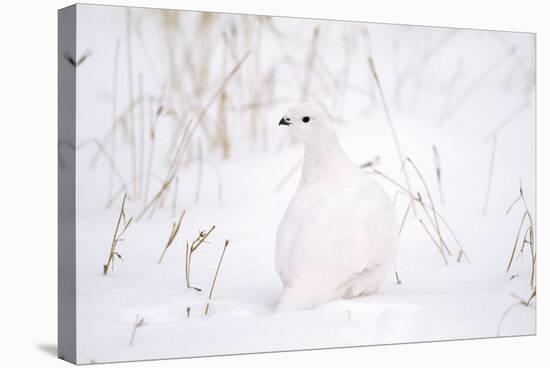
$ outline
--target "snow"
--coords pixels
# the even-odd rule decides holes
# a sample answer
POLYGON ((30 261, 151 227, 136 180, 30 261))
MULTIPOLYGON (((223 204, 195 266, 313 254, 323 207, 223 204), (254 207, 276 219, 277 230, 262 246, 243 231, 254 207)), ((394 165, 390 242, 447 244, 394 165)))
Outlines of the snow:
MULTIPOLYGON (((134 98, 139 97, 139 74, 143 76, 144 95, 159 98, 165 79, 172 75, 167 44, 173 40, 179 47, 176 59, 185 99, 168 88, 165 105, 181 114, 185 109, 183 100, 202 108, 237 61, 250 49, 254 51, 227 85, 227 123, 231 155, 224 160, 220 146, 212 145, 205 130, 197 129, 189 152, 197 157, 199 143, 204 158, 199 197, 195 201, 201 161, 194 160, 179 168, 176 209, 171 208, 175 191, 169 190, 162 208, 130 225, 117 249, 124 261, 115 260, 114 270, 103 275, 123 195, 106 208, 110 190, 110 164, 103 156, 92 166, 97 150, 91 143, 77 149, 77 353, 79 363, 119 361, 489 337, 535 334, 535 300, 530 307, 518 306, 501 316, 518 301, 512 295, 529 298, 530 255, 527 251, 505 272, 522 213, 519 205, 508 214, 504 213, 518 195, 520 178, 530 211, 535 214, 535 103, 515 114, 498 133, 492 181, 487 212, 483 215, 492 149, 491 131, 534 95, 534 35, 434 28, 274 18, 273 23, 281 36, 252 19, 230 14, 210 19, 216 25, 196 39, 200 13, 185 13, 176 31, 167 35, 161 23, 169 19, 153 9, 132 9, 135 35, 140 29, 144 41, 134 35, 132 42, 134 98), (283 289, 274 268, 275 231, 300 178, 297 171, 279 188, 281 181, 302 157, 302 148, 277 124, 289 106, 301 100, 304 75, 314 27, 319 25, 318 61, 309 85, 310 96, 335 110, 336 130, 345 152, 359 165, 380 155, 378 169, 403 183, 398 156, 366 59, 365 37, 369 38, 371 52, 402 148, 424 175, 437 207, 458 237, 471 262, 457 261, 456 247, 447 231, 444 235, 453 252, 448 267, 416 218, 409 216, 402 233, 396 259, 401 285, 390 274, 377 295, 331 302, 307 311, 273 314, 273 308, 283 289), (193 254, 190 283, 204 291, 197 292, 185 286, 185 241, 216 224, 208 243, 193 254), (194 96, 182 57, 187 53, 198 66, 207 58, 210 69, 200 84, 205 92, 194 96), (278 102, 256 111, 256 125, 251 123, 254 112, 232 108, 251 101, 259 88, 264 102, 270 92, 278 102), (225 239, 231 240, 221 267, 207 317, 202 315, 225 239), (184 208, 186 212, 180 231, 161 264, 157 263, 174 222, 184 208), (438 194, 432 147, 435 143, 441 157, 444 203, 438 194), (229 31, 237 26, 232 55, 225 54, 221 30, 229 31), (323 70, 330 70, 343 84, 348 56, 350 88, 339 90, 323 70), (128 344, 137 315, 145 321, 128 344), (438 119, 447 104, 453 112, 445 121, 438 119), (273 86, 261 89, 265 76, 273 76, 273 86), (397 77, 409 68, 411 74, 400 83, 397 77), (253 28, 250 38, 238 32, 253 28), (515 46, 515 53, 506 52, 506 45, 515 46)), ((77 145, 94 138, 102 140, 111 127, 115 51, 117 38, 120 42, 117 84, 117 113, 122 114, 129 101, 125 8, 78 5, 78 55, 90 49, 93 54, 77 68, 77 145)), ((171 143, 178 130, 173 118, 162 115, 157 124, 153 173, 164 179, 172 156, 171 143)), ((132 177, 129 143, 119 127, 115 158, 126 180, 132 177)), ((203 121, 213 131, 219 130, 218 98, 203 121)), ((144 199, 128 198, 126 215, 136 217, 144 207, 144 199)), ((408 203, 400 196, 395 207, 401 217, 408 203)), ((151 178, 149 198, 160 189, 160 182, 151 178)), ((378 176, 376 180, 393 194, 397 188, 378 176)), ((420 181, 410 172, 414 188, 426 196, 420 181)), ((135 110, 136 127, 141 115, 135 110)), ((150 146, 146 135, 146 154, 150 146)))

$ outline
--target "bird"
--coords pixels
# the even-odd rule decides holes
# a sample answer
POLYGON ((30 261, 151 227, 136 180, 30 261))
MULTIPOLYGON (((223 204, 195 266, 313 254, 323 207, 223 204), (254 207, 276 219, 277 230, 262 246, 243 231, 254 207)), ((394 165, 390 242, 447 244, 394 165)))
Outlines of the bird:
POLYGON ((329 301, 359 297, 377 292, 393 263, 398 240, 398 229, 394 207, 388 194, 373 177, 362 170, 347 156, 339 141, 335 130, 326 111, 315 103, 305 102, 291 107, 277 125, 288 129, 289 133, 302 143, 304 149, 301 177, 295 193, 290 201, 277 230, 275 252, 275 267, 283 285, 283 292, 275 307, 275 312, 289 312, 310 309, 329 301))

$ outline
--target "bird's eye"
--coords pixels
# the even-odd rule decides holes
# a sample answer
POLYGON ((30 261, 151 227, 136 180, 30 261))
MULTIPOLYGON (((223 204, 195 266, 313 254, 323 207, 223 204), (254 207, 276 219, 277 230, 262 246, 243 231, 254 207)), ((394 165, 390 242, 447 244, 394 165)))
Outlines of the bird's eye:
POLYGON ((305 124, 306 123, 310 121, 310 117, 306 116, 305 117, 304 116, 302 120, 305 124))

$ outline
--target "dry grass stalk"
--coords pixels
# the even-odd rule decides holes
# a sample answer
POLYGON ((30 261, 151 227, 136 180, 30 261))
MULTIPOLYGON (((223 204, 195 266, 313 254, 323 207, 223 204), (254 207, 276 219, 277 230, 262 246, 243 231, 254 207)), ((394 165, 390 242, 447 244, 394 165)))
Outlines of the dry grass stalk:
POLYGON ((107 151, 102 143, 96 138, 92 138, 84 141, 79 144, 75 149, 80 149, 90 144, 94 144, 98 147, 98 152, 103 154, 107 159, 111 167, 112 171, 118 179, 123 186, 125 185, 125 181, 123 176, 120 170, 116 164, 114 160, 107 151))
POLYGON ((507 116, 488 134, 486 136, 484 140, 487 142, 492 138, 496 136, 499 132, 509 124, 514 121, 515 118, 522 112, 528 108, 531 104, 530 100, 526 99, 523 103, 514 110, 507 116))
POLYGON ((402 282, 401 282, 397 269, 395 261, 394 262, 394 272, 396 280, 396 283, 399 285, 401 285, 402 282))
POLYGON ((85 50, 81 57, 77 60, 76 60, 67 52, 64 53, 64 58, 75 68, 79 66, 92 55, 92 54, 91 50, 85 50))
POLYGON ((160 264, 162 261, 168 249, 173 243, 174 240, 177 235, 181 225, 184 216, 186 212, 184 209, 181 214, 177 223, 175 221, 172 225, 171 233, 170 234, 166 244, 158 262, 160 264))
POLYGON ((162 196, 173 180, 180 164, 186 148, 188 148, 188 143, 194 132, 201 124, 208 111, 211 106, 225 89, 227 84, 238 71, 250 55, 252 51, 248 51, 237 63, 230 72, 224 79, 217 90, 208 101, 199 113, 195 122, 189 122, 183 132, 178 144, 173 158, 170 165, 163 185, 159 191, 145 206, 141 214, 137 217, 136 221, 139 221, 144 214, 148 212, 151 208, 156 208, 156 203, 162 196))
POLYGON ((150 147, 147 162, 147 170, 146 174, 143 200, 145 206, 148 200, 149 185, 152 168, 153 159, 155 143, 156 131, 155 133, 156 123, 160 112, 158 109, 156 114, 153 114, 153 102, 151 98, 149 101, 149 116, 150 114, 149 121, 150 121, 149 132, 150 147))
POLYGON ((248 51, 236 64, 229 73, 224 79, 221 84, 217 90, 212 96, 205 106, 203 108, 199 114, 194 128, 201 124, 204 117, 208 111, 211 106, 225 90, 227 83, 233 78, 250 55, 252 51, 248 51))
POLYGON ((457 262, 460 263, 461 260, 463 255, 464 255, 464 252, 461 250, 460 250, 457 258, 457 262))
MULTIPOLYGON (((114 130, 117 126, 121 124, 121 120, 115 117, 115 121, 114 125, 112 125, 108 132, 106 132, 102 140, 96 139, 101 145, 106 146, 111 140, 111 144, 114 137, 115 138, 116 138, 114 130)), ((98 149, 96 153, 94 155, 90 160, 90 167, 94 169, 101 155, 101 151, 98 149)))
MULTIPOLYGON (((368 63, 369 67, 374 79, 382 102, 383 108, 388 124, 390 128, 393 141, 397 151, 400 163, 404 165, 405 159, 399 140, 397 134, 395 127, 391 118, 387 104, 374 62, 374 60, 369 55, 368 59, 368 63)), ((403 171, 406 185, 408 192, 412 192, 411 185, 408 173, 405 167, 403 171)), ((416 217, 416 209, 413 203, 413 212, 416 217)))
POLYGON ((223 250, 219 260, 215 274, 212 283, 209 294, 208 301, 206 305, 204 314, 205 316, 208 314, 210 302, 212 298, 213 292, 218 275, 226 250, 227 249, 229 244, 229 240, 225 240, 225 242, 223 250))
MULTIPOLYGON (((440 238, 439 234, 442 233, 438 229, 438 225, 437 225, 432 217, 431 213, 428 211, 433 209, 433 207, 429 206, 423 199, 419 192, 417 192, 417 196, 420 200, 419 204, 420 204, 429 222, 433 229, 436 233, 436 236, 438 240, 438 245, 443 249, 446 251, 447 255, 451 256, 452 254, 445 241, 444 241, 442 235, 440 238)), ((435 217, 437 217, 437 214, 434 214, 435 217)))
POLYGON ((504 312, 499 321, 496 337, 500 336, 502 325, 506 317, 511 311, 514 308, 519 306, 523 306, 527 308, 534 308, 530 303, 533 301, 536 296, 536 289, 535 287, 527 300, 526 300, 512 293, 511 296, 516 299, 518 300, 518 302, 513 304, 504 312))
POLYGON ((176 177, 175 180, 174 192, 172 204, 172 216, 175 217, 177 204, 179 183, 179 177, 176 177))
POLYGON ((525 306, 529 306, 531 301, 536 297, 536 289, 533 289, 531 293, 528 295, 530 295, 528 299, 526 300, 522 298, 514 293, 511 294, 511 296, 519 301, 521 305, 525 306))
MULTIPOLYGON (((452 255, 444 240, 442 236, 441 231, 439 224, 436 208, 431 193, 423 176, 418 168, 410 158, 406 158, 405 164, 408 163, 412 166, 414 170, 417 174, 421 181, 428 196, 429 201, 431 209, 433 213, 433 224, 439 240, 441 250, 446 249, 449 255, 452 255)), ((418 193, 418 198, 421 200, 420 203, 425 211, 427 216, 432 223, 432 219, 427 210, 425 203, 421 198, 420 193, 418 193)))
MULTIPOLYGON (((223 178, 220 170, 216 165, 215 163, 203 157, 202 159, 203 165, 208 165, 213 171, 216 175, 218 180, 218 186, 217 191, 218 199, 220 206, 223 206, 223 178)), ((199 160, 199 158, 194 156, 190 158, 185 162, 185 165, 189 165, 189 164, 199 160)))
POLYGON ((498 325, 496 336, 499 337, 501 336, 501 331, 502 325, 506 317, 511 311, 514 308, 522 305, 520 301, 519 303, 515 303, 508 308, 503 314, 500 319, 498 325))
POLYGON ((421 75, 424 69, 430 66, 430 60, 434 57, 450 43, 450 41, 458 35, 461 30, 456 29, 452 29, 448 31, 432 45, 419 52, 417 58, 410 58, 408 63, 405 66, 402 71, 396 72, 397 76, 395 80, 396 101, 401 105, 401 92, 407 80, 411 80, 421 75))
POLYGON ((463 103, 474 94, 474 93, 492 74, 496 72, 501 65, 503 65, 510 55, 514 50, 512 47, 503 54, 499 56, 485 69, 468 85, 463 89, 461 94, 456 97, 453 102, 449 107, 446 114, 445 119, 448 119, 452 117, 463 103))
MULTIPOLYGON (((438 219, 445 228, 452 236, 458 248, 462 253, 460 260, 463 256, 467 262, 470 262, 458 238, 448 223, 440 213, 428 204, 425 203, 422 198, 419 194, 415 195, 408 191, 406 187, 382 172, 376 169, 371 167, 371 173, 372 173, 381 177, 388 181, 398 188, 397 194, 405 196, 409 201, 413 201, 418 203, 424 210, 431 223, 435 226, 433 219, 429 215, 427 211, 432 210, 438 219)), ((446 248, 446 242, 445 245, 446 248)))
POLYGON ((309 98, 310 90, 311 76, 316 54, 316 50, 318 46, 318 42, 320 30, 318 26, 316 26, 313 31, 312 39, 310 45, 311 45, 307 59, 305 65, 305 78, 303 83, 301 97, 303 102, 309 98))
POLYGON ((138 191, 138 195, 140 198, 143 194, 144 186, 143 181, 143 177, 146 173, 144 171, 145 147, 145 108, 144 110, 145 102, 143 88, 143 74, 139 73, 139 92, 140 96, 139 98, 140 102, 139 111, 139 149, 138 154, 139 152, 138 191))
POLYGON ((105 276, 107 274, 110 266, 112 271, 114 270, 114 262, 115 256, 122 260, 122 256, 116 251, 116 247, 119 242, 123 240, 121 237, 125 232, 128 228, 132 221, 132 216, 127 222, 126 219, 125 211, 124 207, 127 196, 126 193, 123 198, 119 215, 112 241, 109 255, 107 263, 103 267, 103 272, 105 276), (122 229, 119 231, 121 225, 122 223, 122 229))
POLYGON ((208 231, 204 230, 199 232, 198 236, 197 236, 190 246, 187 240, 186 245, 186 261, 185 265, 186 277, 186 285, 188 289, 192 288, 198 291, 202 291, 201 289, 191 286, 190 276, 192 255, 202 244, 207 243, 206 240, 215 228, 214 224, 208 231))
POLYGON ((403 228, 407 218, 408 214, 413 203, 413 200, 411 199, 407 207, 400 225, 399 231, 399 235, 401 235, 403 228))
POLYGON ((442 101, 440 112, 437 121, 440 126, 442 124, 446 117, 448 107, 452 97, 455 93, 456 87, 461 78, 463 74, 463 63, 462 59, 459 59, 456 65, 455 71, 451 77, 448 85, 445 91, 443 102, 442 101))
POLYGON ((142 50, 149 67, 154 78, 160 85, 162 84, 160 81, 161 79, 158 72, 151 54, 144 39, 143 35, 142 24, 138 23, 136 27, 136 35, 139 41, 142 50))
POLYGON ((419 219, 419 221, 422 226, 428 235, 431 240, 432 240, 434 244, 441 254, 446 265, 448 265, 448 262, 444 252, 442 248, 432 235, 422 220, 423 219, 419 219))
POLYGON ((190 252, 189 244, 188 240, 186 240, 186 244, 185 263, 185 270, 186 282, 186 286, 189 290, 190 286, 190 278, 189 274, 190 266, 190 256, 189 258, 190 252))
MULTIPOLYGON (((119 197, 120 194, 122 194, 133 180, 137 180, 137 178, 132 178, 126 182, 118 188, 116 192, 113 195, 113 197, 108 199, 105 206, 107 208, 109 208, 115 199, 119 197)), ((153 173, 151 172, 149 176, 157 181, 158 183, 162 184, 162 179, 153 173)), ((131 196, 128 197, 131 198, 131 196)))
POLYGON ((143 326, 144 326, 145 323, 144 318, 140 318, 138 314, 136 317, 136 321, 133 326, 131 335, 129 345, 132 346, 134 341, 137 329, 143 326))
MULTIPOLYGON (((119 56, 120 42, 117 38, 115 49, 114 67, 113 82, 112 112, 112 126, 113 136, 111 140, 111 156, 113 161, 117 160, 116 159, 116 152, 115 148, 116 140, 117 111, 118 77, 118 62, 119 56)), ((109 198, 113 198, 114 174, 114 170, 111 164, 110 181, 109 187, 110 189, 109 198)))
MULTIPOLYGON (((526 300, 512 293, 512 297, 519 300, 519 303, 515 303, 504 312, 499 322, 497 333, 498 337, 500 334, 501 327, 506 316, 515 306, 533 307, 529 304, 535 299, 537 294, 536 289, 536 281, 535 277, 536 269, 536 255, 534 222, 531 214, 527 206, 523 192, 522 184, 520 180, 519 196, 515 199, 507 210, 506 215, 510 212, 519 201, 523 202, 524 210, 520 223, 512 252, 507 268, 507 272, 509 272, 518 246, 519 237, 525 221, 527 220, 528 225, 524 235, 520 251, 520 255, 523 254, 525 245, 528 244, 529 246, 531 257, 531 269, 530 282, 531 292, 529 298, 526 300)), ((511 279, 515 278, 518 274, 512 275, 511 279)))
MULTIPOLYGON (((131 9, 127 7, 126 18, 126 30, 127 52, 128 89, 129 97, 130 102, 134 100, 133 75, 132 39, 132 20, 131 9)), ((136 145, 134 119, 134 109, 130 108, 128 116, 130 136, 131 164, 133 177, 137 177, 136 145)), ((133 181, 133 191, 134 195, 137 195, 137 182, 133 181)))
MULTIPOLYGON (((501 45, 504 50, 509 50, 510 55, 515 63, 511 67, 511 71, 518 71, 523 74, 526 84, 523 91, 527 94, 535 87, 535 83, 534 71, 527 61, 523 58, 522 58, 520 54, 513 52, 516 48, 508 42, 499 32, 491 33, 495 38, 501 45)), ((509 78, 511 78, 512 73, 510 73, 509 78)))
POLYGON ((136 221, 139 221, 149 210, 150 209, 157 204, 158 200, 162 197, 164 193, 169 187, 171 183, 174 179, 175 174, 173 174, 173 175, 163 182, 161 188, 156 194, 147 204, 139 215, 137 216, 136 221))
POLYGON ((220 96, 220 100, 218 106, 218 121, 219 125, 218 134, 218 140, 222 148, 222 154, 224 159, 228 159, 230 155, 230 149, 231 147, 228 133, 227 120, 226 110, 227 100, 227 92, 223 91, 220 96))
POLYGON ((535 229, 534 220, 528 207, 525 200, 521 180, 520 182, 519 195, 506 212, 507 215, 514 207, 517 203, 521 201, 524 207, 523 212, 510 258, 507 267, 507 272, 509 272, 517 250, 522 229, 526 223, 527 227, 524 234, 519 253, 521 255, 524 251, 525 245, 529 245, 529 247, 531 258, 531 266, 530 285, 532 289, 536 289, 536 282, 535 278, 536 268, 536 256, 535 233, 535 229))
POLYGON ((66 168, 66 164, 61 153, 61 147, 66 146, 73 151, 75 150, 75 146, 71 143, 61 138, 60 138, 58 142, 58 163, 59 169, 64 169, 66 168))
POLYGON ((200 191, 202 186, 203 166, 203 157, 201 141, 199 139, 197 147, 198 152, 197 157, 198 166, 197 164, 197 183, 195 193, 195 204, 198 204, 200 196, 200 191))
POLYGON ((436 173, 436 177, 438 185, 439 193, 441 202, 444 204, 444 199, 442 187, 442 180, 441 165, 441 161, 440 157, 439 152, 436 145, 433 145, 432 148, 433 152, 435 169, 436 173))
POLYGON ((484 216, 487 212, 488 205, 490 193, 492 181, 494 169, 495 154, 496 150, 497 140, 497 134, 495 134, 493 138, 493 142, 490 161, 489 174, 487 188, 484 205, 483 212, 484 216))
POLYGON ((527 301, 526 300, 525 306, 529 306, 530 302, 536 297, 536 287, 535 287, 532 292, 530 296, 527 301))
POLYGON ((376 156, 371 160, 366 162, 360 165, 360 168, 364 169, 367 168, 376 166, 380 164, 380 156, 376 156))

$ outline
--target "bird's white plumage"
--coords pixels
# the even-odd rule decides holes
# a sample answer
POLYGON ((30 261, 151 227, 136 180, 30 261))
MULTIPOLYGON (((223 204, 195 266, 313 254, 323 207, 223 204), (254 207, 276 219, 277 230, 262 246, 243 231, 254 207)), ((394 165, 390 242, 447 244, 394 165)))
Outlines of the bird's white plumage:
POLYGON ((323 302, 341 298, 349 298, 372 293, 378 290, 392 264, 397 241, 397 228, 393 206, 387 193, 368 175, 359 169, 346 155, 340 145, 327 116, 317 105, 307 103, 294 106, 280 122, 304 143, 304 158, 301 181, 278 228, 276 250, 276 269, 283 283, 284 290, 276 308, 279 312, 309 308, 323 302))

